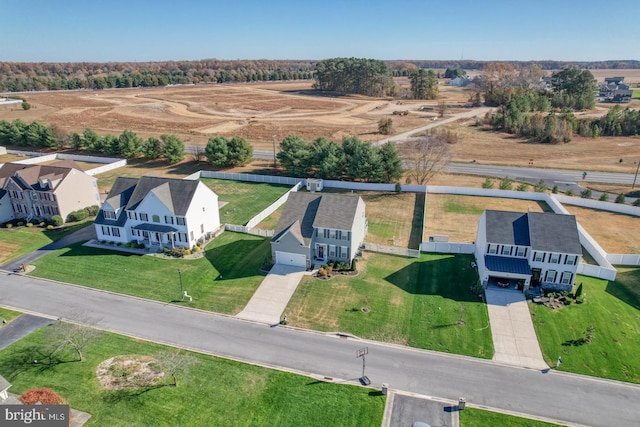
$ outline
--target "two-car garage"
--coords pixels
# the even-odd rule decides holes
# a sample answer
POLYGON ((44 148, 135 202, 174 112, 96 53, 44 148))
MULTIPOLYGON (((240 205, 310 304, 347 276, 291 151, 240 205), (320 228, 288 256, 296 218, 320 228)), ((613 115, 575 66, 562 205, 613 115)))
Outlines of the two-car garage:
POLYGON ((300 254, 288 252, 276 251, 275 263, 280 264, 300 267, 305 268, 307 267, 306 258, 306 254, 300 254))

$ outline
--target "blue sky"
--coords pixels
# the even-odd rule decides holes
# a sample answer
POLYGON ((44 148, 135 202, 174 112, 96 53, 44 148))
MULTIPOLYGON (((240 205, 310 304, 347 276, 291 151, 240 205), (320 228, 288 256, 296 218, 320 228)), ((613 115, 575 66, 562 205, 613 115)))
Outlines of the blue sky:
POLYGON ((193 60, 209 58, 228 59, 318 59, 347 56, 385 59, 568 60, 607 60, 640 59, 640 0, 619 0, 610 3, 590 0, 478 0, 474 1, 338 0, 229 0, 225 1, 109 0, 0 0, 0 61, 55 62, 79 62, 193 60))

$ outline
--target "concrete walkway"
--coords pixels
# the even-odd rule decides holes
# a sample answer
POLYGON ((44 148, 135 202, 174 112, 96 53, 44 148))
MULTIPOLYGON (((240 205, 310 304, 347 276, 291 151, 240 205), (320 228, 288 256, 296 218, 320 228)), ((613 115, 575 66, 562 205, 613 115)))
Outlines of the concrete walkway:
POLYGON ((279 323, 289 300, 295 291, 300 281, 305 274, 310 274, 300 267, 296 267, 276 264, 265 278, 247 305, 236 317, 247 320, 255 321, 272 325, 279 323))
POLYGON ((486 291, 486 298, 495 352, 493 360, 505 364, 542 370, 550 368, 544 361, 533 325, 527 303, 522 293, 514 290, 505 290, 489 287, 486 291))

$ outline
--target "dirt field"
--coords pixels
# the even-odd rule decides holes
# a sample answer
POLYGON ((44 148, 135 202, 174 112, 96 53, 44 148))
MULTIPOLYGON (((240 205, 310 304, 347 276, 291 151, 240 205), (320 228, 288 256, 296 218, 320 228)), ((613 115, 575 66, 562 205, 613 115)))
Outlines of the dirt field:
POLYGON ((575 215, 577 220, 607 253, 628 253, 635 254, 640 253, 640 222, 639 218, 627 215, 564 204, 565 208, 573 215, 575 215))
MULTIPOLYGON (((81 131, 87 126, 102 134, 110 133, 118 135, 125 129, 131 129, 144 138, 169 133, 176 134, 189 144, 204 144, 211 136, 245 136, 256 149, 271 149, 274 136, 277 143, 289 134, 297 134, 310 141, 320 136, 339 141, 344 135, 355 135, 368 142, 383 138, 376 130, 381 117, 392 117, 395 132, 407 131, 432 122, 431 118, 437 115, 437 104, 441 101, 450 106, 448 115, 465 110, 462 106, 472 93, 462 88, 440 85, 440 99, 436 101, 395 100, 357 96, 343 96, 319 95, 311 90, 311 81, 262 83, 177 86, 160 88, 38 93, 26 94, 32 110, 10 109, 0 110, 0 119, 11 120, 19 118, 27 122, 34 120, 58 126, 65 131, 81 131), (392 115, 394 111, 409 111, 407 116, 392 115), (423 106, 434 108, 427 111, 418 111, 423 106)), ((600 138, 596 139, 575 137, 571 143, 554 145, 528 143, 522 139, 473 126, 475 119, 462 121, 446 126, 459 133, 459 142, 452 146, 453 161, 465 162, 475 160, 481 163, 527 166, 530 158, 536 167, 563 168, 631 173, 635 171, 634 162, 640 161, 640 137, 600 138)), ((631 84, 640 83, 640 70, 591 70, 599 82, 606 76, 621 75, 631 84)), ((598 104, 595 110, 579 114, 594 116, 604 115, 613 104, 598 104)), ((634 108, 640 107, 640 100, 635 100, 629 105, 634 108)), ((401 85, 408 85, 407 79, 397 79, 401 85)))

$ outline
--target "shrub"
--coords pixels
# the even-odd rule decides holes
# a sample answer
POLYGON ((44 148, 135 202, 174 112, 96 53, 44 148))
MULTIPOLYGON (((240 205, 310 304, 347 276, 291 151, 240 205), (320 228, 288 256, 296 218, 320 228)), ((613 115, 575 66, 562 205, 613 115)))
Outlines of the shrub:
POLYGON ((24 111, 25 110, 29 110, 31 107, 31 106, 28 102, 24 101, 23 101, 21 105, 24 111))
POLYGON ((145 244, 143 243, 139 243, 137 247, 139 249, 145 249, 145 244))
POLYGON ((603 192, 599 198, 600 201, 607 201, 609 200, 609 196, 608 192, 603 192))
MULTIPOLYGON (((534 192, 541 192, 539 193, 545 192, 548 188, 544 180, 541 179, 534 187, 534 192)), ((558 191, 557 186, 555 186, 556 192, 558 191)))
POLYGON ((482 184, 482 188, 487 189, 492 189, 494 186, 494 182, 492 179, 488 178, 486 178, 484 182, 482 184))
POLYGON ((571 189, 569 189, 564 193, 568 196, 573 196, 574 194, 573 190, 571 189))
POLYGON ((640 207, 640 198, 638 198, 633 202, 633 206, 640 207))
POLYGON ((81 209, 72 212, 68 214, 67 219, 67 221, 71 222, 75 222, 80 221, 85 219, 89 216, 89 212, 85 209, 81 209))
POLYGON ((177 246, 169 250, 170 255, 174 257, 181 258, 186 254, 186 248, 181 246, 177 246))
POLYGON ((626 198, 624 194, 622 193, 621 193, 616 197, 615 202, 615 203, 622 204, 626 203, 626 198))
POLYGON ((590 199, 592 198, 592 192, 590 189, 586 189, 582 191, 580 195, 581 195, 581 198, 590 199))
POLYGON ((322 277, 326 277, 327 276, 327 272, 324 267, 320 267, 318 271, 318 276, 322 277))
POLYGON ((46 223, 43 221, 39 223, 39 227, 45 227, 46 223))
POLYGON ((24 392, 19 398, 21 402, 25 405, 34 405, 39 402, 43 405, 51 405, 62 404, 67 403, 62 397, 52 390, 45 388, 40 388, 38 389, 31 389, 24 392))
POLYGON ((512 190, 513 181, 512 179, 508 177, 504 177, 504 178, 500 180, 499 187, 499 189, 504 190, 512 190))
POLYGON ((6 226, 6 228, 12 228, 13 226, 13 224, 11 223, 7 223, 6 226))
POLYGON ((402 191, 402 187, 400 183, 396 183, 395 186, 395 190, 398 194, 399 193, 402 191))
POLYGON ((32 228, 33 227, 33 223, 30 222, 25 225, 29 228, 32 228))
POLYGON ((191 249, 186 249, 185 251, 185 255, 191 255, 192 253, 191 249))
POLYGON ((520 183, 517 188, 517 192, 518 191, 524 192, 528 190, 528 184, 524 183, 520 183))
POLYGON ((98 205, 92 205, 92 206, 85 208, 89 216, 96 216, 99 210, 100 209, 98 205))
POLYGON ((47 225, 47 230, 53 230, 54 226, 52 225, 47 225))
POLYGON ((58 226, 62 225, 64 221, 60 215, 55 215, 51 217, 51 222, 54 226, 58 226))
POLYGON ((24 222, 23 221, 19 221, 17 224, 17 226, 21 227, 24 226, 24 222))
POLYGON ((356 271, 357 265, 357 260, 354 258, 351 263, 351 269, 352 271, 356 271))
POLYGON ((552 192, 553 194, 557 194, 559 190, 557 185, 554 185, 553 189, 552 187, 552 192))

